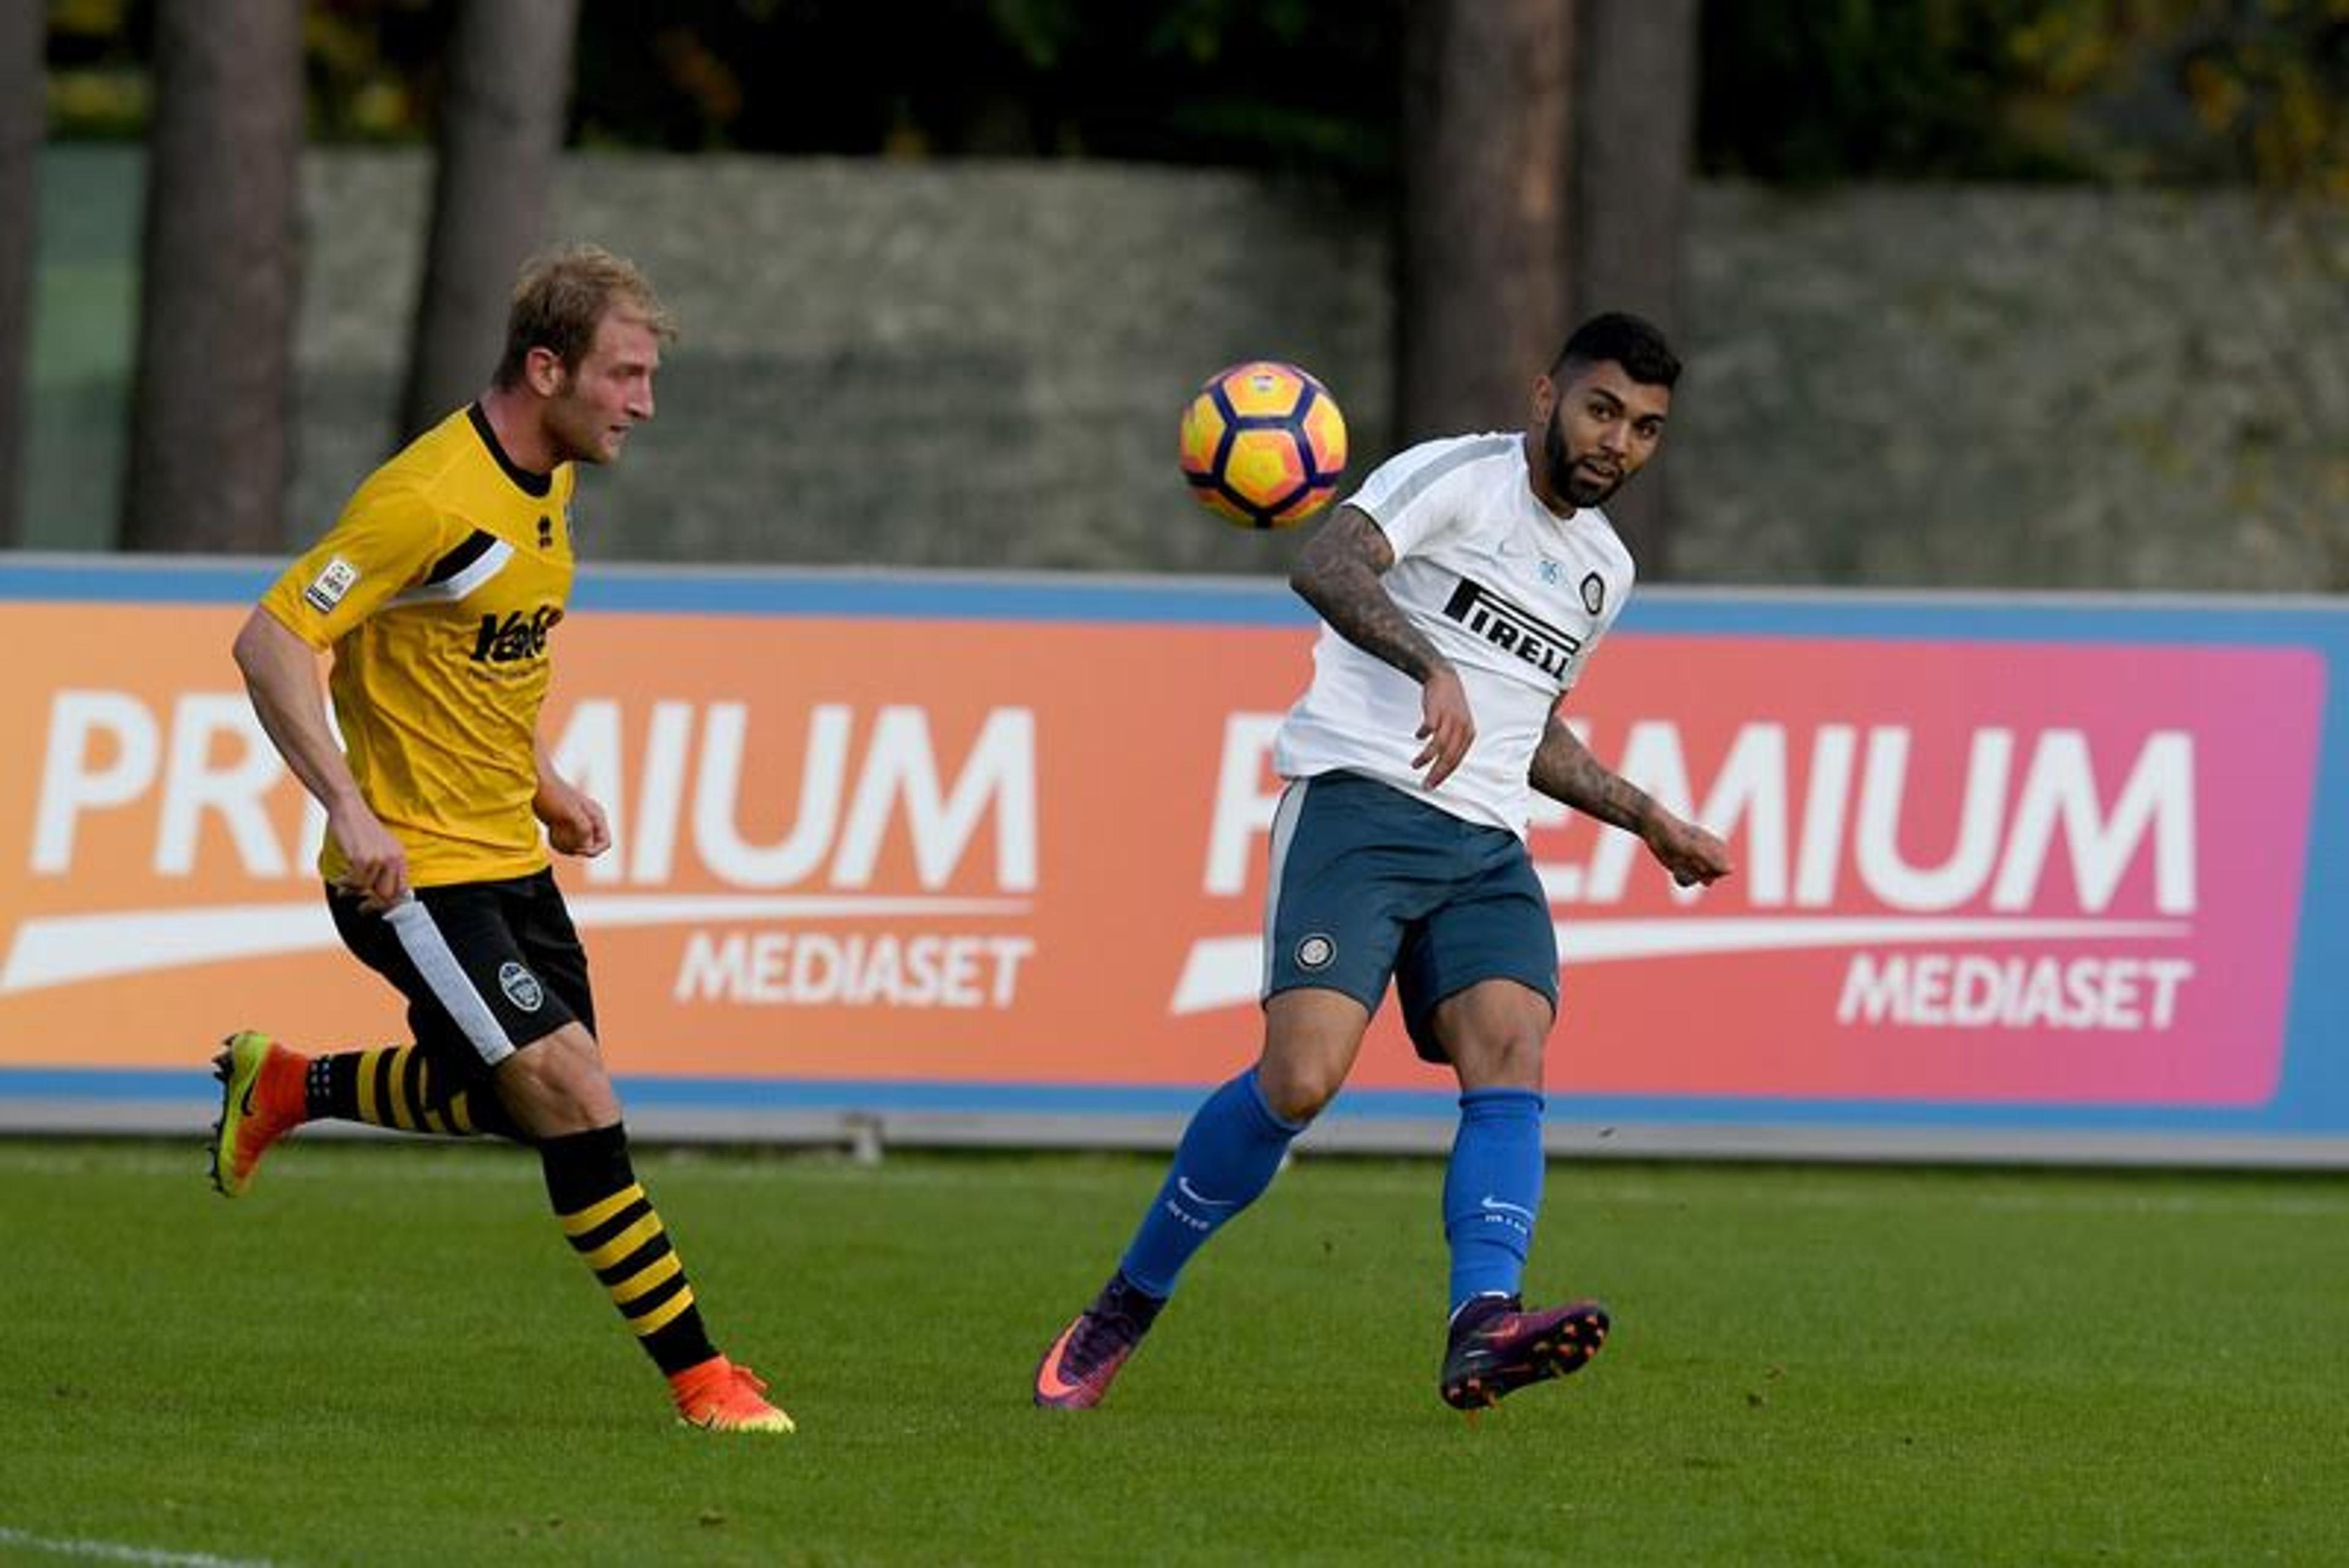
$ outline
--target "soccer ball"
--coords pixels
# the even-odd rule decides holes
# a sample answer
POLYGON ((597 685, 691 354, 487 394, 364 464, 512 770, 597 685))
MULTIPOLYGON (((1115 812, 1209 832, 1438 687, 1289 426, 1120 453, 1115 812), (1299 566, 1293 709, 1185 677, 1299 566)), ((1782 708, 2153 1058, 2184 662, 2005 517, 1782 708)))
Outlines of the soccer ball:
POLYGON ((1302 522, 1330 502, 1345 466, 1347 441, 1343 414, 1322 384, 1300 368, 1278 361, 1257 360, 1228 367, 1207 380, 1182 413, 1179 440, 1181 466, 1195 500, 1234 524, 1261 529, 1286 527, 1302 522))

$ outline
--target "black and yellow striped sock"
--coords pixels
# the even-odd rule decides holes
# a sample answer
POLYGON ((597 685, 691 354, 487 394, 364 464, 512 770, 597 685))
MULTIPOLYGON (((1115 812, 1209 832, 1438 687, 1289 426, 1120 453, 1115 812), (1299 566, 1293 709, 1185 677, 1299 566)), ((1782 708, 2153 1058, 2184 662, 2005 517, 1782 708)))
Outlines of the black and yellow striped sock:
POLYGON ((321 1054, 311 1059, 305 1082, 308 1117, 338 1119, 403 1131, 456 1137, 484 1135, 521 1138, 491 1087, 469 1088, 437 1071, 423 1051, 412 1044, 321 1054))
POLYGON ((708 1335, 679 1260, 648 1197, 634 1177, 625 1129, 618 1126, 543 1139, 539 1145, 549 1197, 568 1240, 603 1284, 640 1343, 664 1373, 674 1374, 708 1360, 717 1353, 708 1335))

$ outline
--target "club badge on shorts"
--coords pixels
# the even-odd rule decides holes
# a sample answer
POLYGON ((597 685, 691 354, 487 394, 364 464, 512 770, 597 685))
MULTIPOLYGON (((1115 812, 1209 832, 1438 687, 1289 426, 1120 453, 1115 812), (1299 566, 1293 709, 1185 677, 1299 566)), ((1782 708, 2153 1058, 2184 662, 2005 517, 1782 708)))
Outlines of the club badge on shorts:
POLYGON ((1337 953, 1337 944, 1332 937, 1320 933, 1311 933, 1300 940, 1294 951, 1295 961, 1301 969, 1310 971, 1321 971, 1332 962, 1337 953))
POLYGON ((536 1012, 543 1002, 543 990, 538 979, 522 963, 509 961, 502 966, 498 977, 501 989, 514 1006, 526 1012, 536 1012))

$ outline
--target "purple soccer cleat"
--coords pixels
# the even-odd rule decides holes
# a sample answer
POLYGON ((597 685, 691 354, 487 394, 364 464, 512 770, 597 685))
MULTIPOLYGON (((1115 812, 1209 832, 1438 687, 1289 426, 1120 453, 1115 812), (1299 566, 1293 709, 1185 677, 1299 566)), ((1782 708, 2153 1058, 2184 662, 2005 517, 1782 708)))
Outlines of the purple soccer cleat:
POLYGON ((1471 1412, 1488 1408, 1519 1387, 1577 1371, 1604 1345, 1610 1321, 1603 1306, 1585 1300, 1557 1307, 1526 1311, 1516 1297, 1493 1296, 1467 1303, 1455 1316, 1439 1380, 1439 1393, 1447 1405, 1471 1412))
POLYGON ((1121 1272, 1105 1286, 1092 1304, 1062 1331, 1042 1357, 1034 1378, 1033 1399, 1037 1407, 1070 1410, 1090 1409, 1101 1402, 1117 1374, 1139 1343, 1164 1303, 1131 1284, 1121 1272))

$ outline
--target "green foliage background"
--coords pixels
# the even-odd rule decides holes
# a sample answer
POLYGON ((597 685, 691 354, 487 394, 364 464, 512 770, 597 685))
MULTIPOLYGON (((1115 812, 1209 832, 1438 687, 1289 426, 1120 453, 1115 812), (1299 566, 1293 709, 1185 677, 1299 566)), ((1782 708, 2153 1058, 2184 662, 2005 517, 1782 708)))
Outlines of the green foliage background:
MULTIPOLYGON (((1272 169, 1376 187, 1393 178, 1402 0, 591 0, 582 7, 571 137, 577 145, 907 157, 1095 157, 1272 169)), ((2349 0, 1716 0, 1701 10, 1700 165, 1706 173, 1801 183, 1847 178, 2244 183, 2349 195, 2349 0)), ((428 135, 450 0, 309 0, 307 26, 313 133, 333 140, 412 140, 428 135)), ((136 135, 144 125, 153 0, 50 0, 51 112, 56 132, 76 137, 136 135)))

